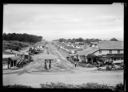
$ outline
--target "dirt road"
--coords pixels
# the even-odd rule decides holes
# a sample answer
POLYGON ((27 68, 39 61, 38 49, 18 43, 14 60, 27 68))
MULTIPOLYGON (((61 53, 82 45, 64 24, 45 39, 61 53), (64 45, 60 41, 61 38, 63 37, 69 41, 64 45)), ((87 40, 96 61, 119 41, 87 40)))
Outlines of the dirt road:
POLYGON ((49 43, 47 46, 48 46, 48 51, 49 49, 50 54, 55 55, 55 56, 57 59, 58 60, 53 63, 52 70, 50 71, 45 71, 42 65, 44 61, 43 59, 43 55, 46 54, 47 51, 45 49, 45 52, 40 54, 36 55, 33 56, 34 60, 35 61, 31 63, 23 68, 19 71, 10 73, 9 72, 3 73, 3 85, 10 85, 17 84, 26 85, 34 87, 40 87, 40 84, 54 82, 61 82, 69 84, 79 84, 91 82, 91 83, 95 83, 111 85, 115 85, 118 83, 123 83, 123 71, 96 71, 95 68, 83 68, 79 67, 75 68, 73 66, 70 62, 66 61, 62 54, 57 50, 55 46, 49 43), (60 72, 61 67, 67 71, 60 72), (57 69, 59 69, 55 71, 51 71, 54 70, 57 69))
POLYGON ((15 74, 4 74, 3 77, 3 85, 8 85, 19 84, 26 85, 39 88, 40 86, 40 84, 54 82, 54 83, 61 82, 69 84, 76 84, 89 83, 87 82, 92 83, 106 84, 109 85, 114 86, 119 83, 123 83, 123 73, 122 71, 116 72, 99 72, 89 71, 83 70, 82 72, 78 70, 77 71, 71 72, 44 72, 40 73, 42 72, 25 73, 21 75, 15 74))

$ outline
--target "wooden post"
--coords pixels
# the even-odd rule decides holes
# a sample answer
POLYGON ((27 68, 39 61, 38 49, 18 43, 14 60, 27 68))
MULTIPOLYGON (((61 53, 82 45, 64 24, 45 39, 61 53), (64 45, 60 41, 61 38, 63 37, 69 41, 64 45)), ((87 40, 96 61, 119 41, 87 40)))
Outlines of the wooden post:
POLYGON ((93 64, 93 58, 91 58, 91 64, 93 64))
POLYGON ((46 60, 45 58, 44 67, 47 71, 47 67, 46 60))
POLYGON ((14 62, 14 67, 16 67, 16 59, 14 62))
POLYGON ((14 62, 14 67, 16 67, 16 59, 14 62))
POLYGON ((10 69, 12 66, 12 59, 10 62, 10 69))
POLYGON ((80 61, 80 56, 77 55, 77 61, 80 62, 81 60, 80 61))
POLYGON ((8 70, 10 67, 10 58, 8 58, 8 70))
POLYGON ((47 67, 49 71, 49 69, 50 59, 48 59, 47 63, 47 67))
POLYGON ((13 67, 15 67, 15 60, 13 60, 13 67))
POLYGON ((11 64, 12 64, 11 67, 13 67, 14 61, 12 59, 11 64))
POLYGON ((49 69, 51 69, 51 59, 49 62, 49 69))
POLYGON ((49 58, 47 63, 48 71, 50 68, 50 60, 49 58))

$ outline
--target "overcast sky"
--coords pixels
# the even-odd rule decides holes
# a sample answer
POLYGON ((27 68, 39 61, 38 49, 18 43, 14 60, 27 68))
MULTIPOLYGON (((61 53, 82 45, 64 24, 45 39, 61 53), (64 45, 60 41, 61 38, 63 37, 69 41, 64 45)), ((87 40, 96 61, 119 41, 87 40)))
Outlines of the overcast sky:
POLYGON ((10 4, 4 5, 4 9, 3 32, 8 33, 27 33, 36 35, 40 35, 44 37, 44 39, 49 40, 53 40, 59 38, 76 38, 80 37, 85 38, 92 38, 109 39, 115 37, 120 40, 123 40, 124 32, 123 27, 124 27, 123 23, 124 15, 124 5, 120 3, 113 3, 115 4, 94 5, 96 4, 91 5, 85 4, 77 4, 79 5, 73 4, 33 4, 35 5, 29 4, 10 4))

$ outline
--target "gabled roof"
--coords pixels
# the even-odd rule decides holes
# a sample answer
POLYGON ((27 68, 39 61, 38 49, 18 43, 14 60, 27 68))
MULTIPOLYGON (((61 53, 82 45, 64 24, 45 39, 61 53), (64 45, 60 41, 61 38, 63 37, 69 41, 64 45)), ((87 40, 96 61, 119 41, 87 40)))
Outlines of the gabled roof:
POLYGON ((77 54, 79 55, 83 55, 87 56, 87 55, 92 53, 100 49, 97 48, 95 47, 90 47, 82 51, 78 51, 77 54))
POLYGON ((68 46, 64 43, 59 43, 59 45, 64 47, 65 48, 69 50, 74 50, 77 49, 70 46, 68 46))
POLYGON ((113 49, 111 50, 116 49, 123 49, 123 41, 101 41, 98 43, 98 47, 89 47, 86 49, 82 51, 78 51, 77 54, 79 55, 83 55, 88 56, 86 55, 91 54, 100 49, 109 49, 107 50, 113 49))
POLYGON ((77 49, 70 46, 65 46, 65 48, 70 50, 74 50, 77 49))
POLYGON ((124 49, 123 45, 124 47, 123 42, 123 41, 100 41, 98 44, 99 49, 124 49))
POLYGON ((2 58, 7 58, 16 56, 13 54, 4 54, 3 53, 2 58))
POLYGON ((4 53, 9 54, 21 54, 21 52, 13 50, 12 51, 11 53, 11 49, 8 49, 4 51, 4 53))

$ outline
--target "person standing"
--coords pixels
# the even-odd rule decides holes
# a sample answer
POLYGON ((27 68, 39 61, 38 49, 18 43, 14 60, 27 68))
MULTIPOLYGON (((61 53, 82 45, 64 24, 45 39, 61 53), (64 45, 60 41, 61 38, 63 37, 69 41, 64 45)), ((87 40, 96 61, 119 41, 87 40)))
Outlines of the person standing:
POLYGON ((51 69, 51 58, 49 61, 49 69, 51 69))
POLYGON ((78 62, 77 58, 74 58, 74 63, 76 68, 77 66, 77 62, 78 62))
POLYGON ((47 60, 45 59, 44 67, 46 71, 47 69, 48 71, 47 64, 47 60))
POLYGON ((11 48, 10 52, 13 53, 12 49, 11 48))
POLYGON ((75 63, 75 68, 77 65, 76 60, 74 63, 75 63))
POLYGON ((8 69, 10 69, 11 62, 11 58, 8 58, 8 69))

